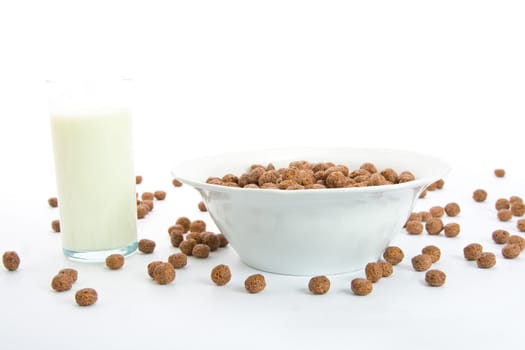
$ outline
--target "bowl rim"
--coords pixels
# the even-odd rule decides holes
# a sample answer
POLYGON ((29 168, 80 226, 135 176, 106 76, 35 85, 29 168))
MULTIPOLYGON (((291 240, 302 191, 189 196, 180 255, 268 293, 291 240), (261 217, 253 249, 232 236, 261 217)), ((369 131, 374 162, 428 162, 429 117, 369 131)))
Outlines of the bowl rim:
POLYGON ((392 191, 418 187, 418 186, 425 187, 447 175, 451 170, 451 166, 441 158, 435 155, 409 150, 394 148, 350 147, 289 147, 285 148, 267 148, 251 150, 233 151, 201 156, 181 161, 172 168, 171 173, 174 178, 195 188, 212 191, 234 193, 238 192, 247 193, 253 192, 286 196, 297 196, 308 195, 314 193, 368 193, 392 191), (264 153, 269 152, 273 153, 284 152, 314 152, 324 151, 328 152, 331 150, 386 152, 397 152, 431 159, 439 164, 441 170, 434 175, 422 177, 409 182, 394 184, 376 186, 312 189, 288 190, 261 188, 248 188, 234 187, 212 184, 184 176, 184 170, 180 171, 181 175, 179 173, 179 169, 183 169, 191 163, 198 162, 202 162, 223 157, 230 157, 244 155, 252 153, 264 153))

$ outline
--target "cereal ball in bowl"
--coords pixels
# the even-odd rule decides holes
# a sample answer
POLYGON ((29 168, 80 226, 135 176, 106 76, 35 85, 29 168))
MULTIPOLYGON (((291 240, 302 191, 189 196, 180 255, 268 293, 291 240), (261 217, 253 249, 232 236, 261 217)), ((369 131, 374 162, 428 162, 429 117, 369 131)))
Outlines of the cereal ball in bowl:
POLYGON ((414 152, 386 149, 332 148, 306 149, 302 148, 230 153, 188 160, 177 165, 172 171, 173 177, 199 190, 211 217, 244 263, 260 270, 291 275, 317 275, 343 273, 362 269, 369 261, 377 261, 391 241, 402 229, 414 206, 416 199, 425 188, 448 173, 450 167, 439 158, 414 152), (332 187, 333 173, 337 173, 337 187, 332 187), (380 175, 388 169, 394 176, 380 175), (228 177, 227 181, 223 180, 226 174, 235 174, 228 177))

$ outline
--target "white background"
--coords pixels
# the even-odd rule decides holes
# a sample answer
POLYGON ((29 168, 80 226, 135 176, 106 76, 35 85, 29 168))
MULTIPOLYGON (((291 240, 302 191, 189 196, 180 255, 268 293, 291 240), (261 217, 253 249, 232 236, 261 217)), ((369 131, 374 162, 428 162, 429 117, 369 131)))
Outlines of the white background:
MULTIPOLYGON (((62 76, 104 74, 131 76, 135 83, 135 169, 146 178, 143 190, 169 188, 169 195, 177 196, 169 184, 171 166, 181 159, 229 150, 289 146, 367 146, 407 148, 437 154, 453 164, 450 183, 454 191, 437 195, 436 201, 468 199, 473 188, 486 185, 502 196, 523 194, 523 131, 521 124, 525 111, 525 4, 521 1, 273 1, 0 1, 0 150, 1 160, 0 251, 15 249, 32 254, 17 275, 1 273, 1 305, 0 338, 20 348, 77 342, 79 349, 116 341, 123 347, 150 342, 160 346, 224 343, 236 347, 289 346, 318 347, 333 343, 339 347, 384 345, 413 347, 449 344, 516 345, 523 308, 523 262, 509 265, 480 284, 476 268, 457 274, 458 280, 469 275, 472 281, 435 290, 403 283, 414 278, 407 264, 404 277, 387 281, 383 290, 366 299, 356 299, 345 291, 349 277, 341 277, 333 292, 321 299, 304 294, 304 282, 273 276, 277 287, 249 300, 244 293, 211 290, 199 276, 189 289, 169 299, 168 292, 146 282, 142 269, 148 259, 137 256, 131 259, 123 282, 113 292, 113 305, 103 299, 92 310, 78 310, 71 303, 71 296, 54 296, 47 285, 54 272, 69 263, 60 257, 60 244, 47 227, 54 214, 44 203, 55 191, 44 79, 62 76), (509 169, 507 188, 493 181, 490 172, 499 166, 509 169), (141 283, 133 283, 136 274, 141 283)), ((183 214, 199 216, 192 205, 177 212, 175 198, 141 226, 160 238, 171 221, 183 214)), ((92 267, 78 267, 102 285, 114 279, 92 267)), ((230 248, 224 255, 231 264, 247 273, 230 248)), ((461 238, 451 251, 451 262, 468 238, 461 238)), ((185 188, 184 197, 197 202, 196 194, 185 188)), ((209 266, 203 263, 200 271, 205 274, 209 266)), ((474 229, 478 217, 470 217, 474 229)), ((422 203, 424 208, 437 203, 422 203)))

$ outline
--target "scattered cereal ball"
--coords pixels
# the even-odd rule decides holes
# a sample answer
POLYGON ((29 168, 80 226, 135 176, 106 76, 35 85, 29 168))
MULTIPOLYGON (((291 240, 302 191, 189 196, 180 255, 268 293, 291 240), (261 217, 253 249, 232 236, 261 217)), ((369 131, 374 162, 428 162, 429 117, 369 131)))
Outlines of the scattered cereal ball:
POLYGON ((521 203, 522 204, 524 203, 522 198, 518 196, 511 196, 509 199, 510 205, 517 203, 521 203))
POLYGON ((450 202, 452 203, 448 203, 444 208, 445 213, 450 217, 453 217, 458 216, 461 210, 459 204, 454 202, 450 202))
POLYGON ((51 221, 51 227, 53 231, 57 233, 60 232, 60 221, 58 219, 51 221))
POLYGON ((440 259, 441 253, 440 249, 436 246, 432 245, 428 245, 422 249, 422 254, 430 255, 432 263, 436 263, 440 259))
POLYGON ((437 235, 443 230, 444 226, 442 220, 438 218, 433 218, 429 220, 425 223, 425 228, 430 235, 437 235))
POLYGON ((154 262, 150 262, 147 266, 148 275, 152 278, 154 278, 154 272, 155 268, 161 264, 163 262, 161 261, 152 261, 154 262))
POLYGON ((153 200, 143 200, 141 203, 141 205, 146 206, 148 208, 148 212, 153 210, 154 208, 154 204, 153 200))
POLYGON ((525 238, 522 237, 517 235, 511 235, 508 240, 508 243, 512 243, 519 244, 519 247, 520 245, 522 251, 525 250, 525 238))
POLYGON ((502 249, 502 254, 505 258, 509 259, 513 259, 519 256, 521 252, 521 248, 519 244, 513 243, 512 243, 505 245, 502 249))
POLYGON ((493 253, 489 252, 483 252, 479 258, 477 260, 477 266, 480 268, 491 268, 496 265, 496 257, 493 253))
POLYGON ((419 213, 421 217, 421 221, 426 222, 427 222, 431 219, 433 218, 431 214, 430 213, 426 211, 421 211, 423 212, 419 212, 419 213))
POLYGON ((207 208, 204 202, 205 201, 200 201, 198 204, 198 209, 202 212, 206 212, 207 210, 207 208))
POLYGON ((56 197, 52 197, 48 199, 48 203, 50 207, 56 208, 58 205, 58 199, 56 197))
POLYGON ((71 278, 64 274, 58 274, 53 277, 51 284, 52 289, 58 292, 61 292, 66 291, 71 289, 74 282, 73 282, 71 278))
POLYGON ((366 265, 365 270, 366 278, 369 280, 373 283, 374 283, 380 280, 382 276, 382 266, 378 263, 374 262, 371 262, 366 265))
POLYGON ((390 263, 386 261, 382 261, 377 264, 380 264, 382 272, 382 277, 388 277, 392 275, 394 271, 393 269, 393 265, 390 263))
POLYGON ((468 245, 463 249, 465 259, 470 260, 477 260, 481 256, 483 249, 483 248, 480 244, 476 243, 472 243, 468 245))
POLYGON ((500 198, 496 200, 495 205, 496 210, 506 209, 510 209, 510 202, 505 198, 500 198))
POLYGON ((443 179, 440 179, 435 182, 437 189, 441 189, 439 190, 443 189, 445 183, 443 179))
POLYGON ((168 229, 168 233, 170 234, 174 233, 181 234, 185 233, 184 228, 185 227, 179 224, 175 224, 177 225, 170 226, 168 229))
POLYGON ((147 215, 149 211, 149 207, 148 206, 143 204, 139 204, 137 207, 137 217, 138 219, 142 219, 147 215))
POLYGON ((78 273, 75 269, 69 268, 63 268, 65 269, 61 269, 58 273, 58 275, 66 275, 67 277, 67 278, 71 279, 73 283, 77 281, 78 277, 78 273))
POLYGON ((406 229, 407 233, 414 235, 421 234, 423 231, 423 225, 421 222, 412 220, 410 221, 408 221, 406 225, 406 229))
POLYGON ((154 194, 154 198, 158 200, 164 200, 166 197, 166 192, 164 191, 155 191, 154 194))
POLYGON ((495 243, 500 244, 504 244, 508 242, 510 235, 508 231, 500 229, 493 231, 492 236, 492 237, 495 243))
POLYGON ((414 270, 419 271, 419 272, 428 270, 431 266, 432 264, 432 258, 430 255, 424 254, 419 254, 421 255, 414 256, 411 260, 412 265, 414 269, 414 270))
POLYGON ((407 182, 415 180, 415 176, 410 172, 408 171, 404 171, 400 173, 398 177, 398 182, 401 183, 407 182))
POLYGON ((172 182, 173 186, 177 187, 181 187, 183 184, 183 183, 176 179, 173 179, 172 182))
POLYGON ((186 240, 191 239, 195 240, 197 244, 203 243, 202 242, 202 238, 203 232, 190 232, 190 233, 186 235, 186 240))
POLYGON ((181 233, 173 232, 171 233, 170 234, 170 241, 173 247, 179 247, 183 240, 184 240, 184 236, 181 233))
POLYGON ((168 284, 172 282, 175 278, 176 277, 176 273, 174 268, 171 263, 167 263, 162 262, 156 266, 153 272, 153 277, 156 282, 162 285, 168 284))
POLYGON ((189 231, 190 229, 191 222, 189 218, 185 217, 179 217, 175 223, 182 226, 184 230, 183 233, 185 233, 189 231))
POLYGON ((426 188, 427 191, 435 191, 437 188, 437 182, 432 182, 434 183, 429 184, 426 188))
POLYGON ((154 194, 151 192, 143 192, 141 196, 141 199, 144 200, 153 200, 154 198, 154 194))
POLYGON ((422 221, 422 217, 421 213, 412 212, 407 220, 407 222, 410 221, 416 221, 420 222, 422 221))
POLYGON ((362 278, 356 278, 351 281, 351 289, 354 293, 355 294, 361 296, 365 296, 371 293, 373 288, 372 282, 370 280, 362 278))
POLYGON ((428 192, 427 193, 427 189, 423 190, 419 195, 418 198, 423 199, 421 198, 425 198, 428 192))
POLYGON ((181 251, 183 253, 188 256, 192 255, 193 248, 194 248, 197 243, 198 242, 194 239, 190 239, 187 239, 180 243, 179 248, 181 251))
POLYGON ((250 293, 256 293, 260 292, 265 289, 266 285, 265 279, 263 275, 261 274, 256 274, 249 276, 245 281, 245 286, 246 290, 250 293))
POLYGON ((18 255, 15 251, 6 251, 3 255, 3 259, 2 259, 4 267, 9 271, 13 271, 17 270, 20 264, 20 259, 18 255))
POLYGON ((185 254, 181 253, 176 253, 174 254, 173 254, 168 257, 168 261, 175 269, 179 269, 185 267, 187 264, 187 257, 185 254))
POLYGON ((138 243, 138 248, 142 253, 149 254, 153 253, 153 252, 155 248, 156 244, 153 240, 145 239, 141 239, 138 243))
POLYGON ((487 192, 484 190, 482 189, 478 189, 473 192, 473 199, 477 202, 482 202, 486 200, 487 198, 487 192))
POLYGON ((347 182, 347 179, 342 172, 338 171, 335 171, 330 173, 327 177, 325 181, 326 185, 326 187, 331 188, 341 188, 345 186, 347 182))
POLYGON ((310 292, 316 295, 320 295, 325 294, 329 291, 330 287, 330 281, 326 276, 322 275, 323 276, 316 276, 311 278, 309 282, 308 287, 310 292))
POLYGON ((446 274, 440 270, 434 269, 426 272, 425 276, 425 280, 428 285, 433 287, 437 287, 441 286, 445 283, 446 279, 446 274))
POLYGON ((502 209, 498 211, 497 216, 500 221, 509 221, 511 220, 513 215, 512 214, 511 210, 507 209, 502 209))
POLYGON ((210 252, 210 248, 208 245, 204 244, 197 244, 193 247, 192 251, 192 255, 198 258, 206 258, 209 256, 210 252))
POLYGON ((190 232, 202 232, 206 231, 206 223, 202 220, 194 220, 190 225, 190 232))
POLYGON ((125 259, 123 255, 121 254, 110 254, 105 260, 106 266, 110 269, 115 270, 120 269, 124 265, 125 259))
POLYGON ((386 248, 384 252, 383 257, 385 260, 393 265, 397 265, 398 264, 403 260, 404 256, 404 254, 400 247, 394 246, 390 246, 386 248))
POLYGON ((495 176, 500 178, 505 176, 505 170, 500 168, 496 169, 494 171, 495 176))
POLYGON ((216 266, 212 269, 210 276, 212 280, 216 285, 221 286, 225 285, 231 280, 232 274, 231 276, 231 271, 228 265, 221 264, 216 266))
POLYGON ((80 306, 88 306, 92 305, 97 301, 98 297, 96 290, 91 288, 83 288, 85 289, 78 290, 75 295, 75 299, 77 304, 80 306))
POLYGON ((457 223, 449 223, 444 226, 444 232, 445 236, 450 238, 455 237, 460 233, 460 225, 457 223))
POLYGON ((513 215, 519 217, 523 216, 525 213, 525 204, 521 203, 513 203, 510 209, 513 215))
POLYGON ((442 217, 445 213, 445 211, 443 207, 439 206, 435 206, 431 208, 430 207, 429 211, 432 216, 436 218, 438 218, 442 217))
POLYGON ((211 251, 215 251, 216 250, 220 247, 220 243, 219 239, 214 233, 210 232, 203 232, 201 236, 202 243, 208 245, 211 251))

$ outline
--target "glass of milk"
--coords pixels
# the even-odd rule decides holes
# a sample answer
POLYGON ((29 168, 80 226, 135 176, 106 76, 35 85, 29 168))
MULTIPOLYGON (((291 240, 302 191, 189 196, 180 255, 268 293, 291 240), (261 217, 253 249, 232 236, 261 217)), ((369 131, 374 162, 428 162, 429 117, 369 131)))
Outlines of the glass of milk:
POLYGON ((63 251, 68 258, 79 261, 94 262, 104 261, 107 256, 114 253, 119 253, 125 256, 133 253, 137 250, 136 197, 132 142, 132 117, 127 98, 130 81, 126 79, 81 79, 66 81, 48 81, 50 95, 50 120, 54 155, 63 251))

